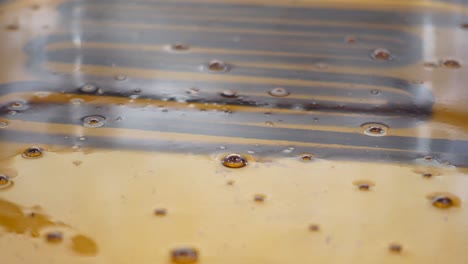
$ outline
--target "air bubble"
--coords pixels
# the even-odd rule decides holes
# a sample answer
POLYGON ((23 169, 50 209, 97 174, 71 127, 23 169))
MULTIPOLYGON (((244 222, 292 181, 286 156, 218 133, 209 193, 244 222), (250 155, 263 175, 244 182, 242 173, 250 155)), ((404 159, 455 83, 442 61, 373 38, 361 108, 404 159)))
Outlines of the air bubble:
POLYGON ((282 152, 288 154, 292 153, 295 149, 294 147, 288 147, 288 148, 283 150, 282 152))
POLYGON ((90 83, 85 83, 87 84, 82 85, 79 89, 80 92, 89 94, 90 93, 95 93, 98 89, 99 88, 95 85, 90 83))
POLYGON ((209 62, 207 66, 207 69, 212 72, 225 72, 229 70, 230 68, 225 62, 218 60, 213 60, 209 62))
POLYGON ((265 124, 270 127, 274 127, 274 123, 270 121, 266 121, 265 124))
POLYGON ((262 194, 255 194, 254 197, 254 201, 260 203, 264 202, 266 198, 266 196, 262 194))
POLYGON ((353 44, 357 42, 357 38, 354 36, 346 36, 345 38, 345 42, 349 44, 353 44))
POLYGON ((319 231, 320 229, 319 225, 315 224, 311 224, 310 226, 309 224, 309 230, 315 232, 319 231))
POLYGON ((34 93, 35 96, 39 98, 44 98, 49 96, 50 94, 50 92, 47 92, 42 91, 34 93))
POLYGON ((353 185, 357 186, 358 190, 363 191, 369 191, 375 184, 373 182, 365 180, 361 180, 353 182, 353 185))
POLYGON ((401 253, 401 252, 403 249, 402 245, 395 243, 391 243, 389 246, 389 251, 393 253, 401 253))
POLYGON ((88 116, 83 118, 83 125, 84 127, 93 128, 98 128, 104 126, 105 122, 105 118, 102 116, 96 115, 92 115, 94 116, 88 116))
POLYGON ((15 112, 16 114, 16 111, 26 110, 28 107, 27 103, 22 101, 14 101, 9 104, 7 108, 12 111, 9 112, 15 112))
POLYGON ((56 231, 52 232, 47 233, 45 237, 47 242, 55 244, 55 243, 59 243, 62 242, 63 238, 63 236, 62 232, 56 231))
POLYGON ((3 121, 0 121, 0 130, 2 128, 6 128, 8 125, 8 123, 3 121))
POLYGON ((9 105, 10 110, 11 109, 15 109, 14 110, 20 109, 24 107, 24 104, 21 102, 17 102, 19 101, 15 102, 14 102, 9 105))
POLYGON ((304 153, 300 154, 300 156, 301 160, 306 161, 310 161, 314 159, 315 157, 315 155, 310 153, 304 153))
POLYGON ((4 175, 0 175, 0 186, 4 186, 8 184, 9 184, 10 180, 8 179, 10 178, 4 175))
POLYGON ((431 156, 426 156, 423 158, 426 162, 430 162, 433 161, 434 158, 431 156))
POLYGON ((221 96, 228 98, 234 98, 238 97, 238 95, 235 91, 227 90, 223 90, 225 91, 221 92, 221 96))
POLYGON ((229 154, 222 160, 222 164, 226 167, 231 168, 241 168, 247 165, 248 162, 247 161, 244 157, 238 154, 229 154))
POLYGON ((388 126, 385 125, 380 123, 366 123, 361 126, 362 127, 366 130, 364 130, 364 134, 371 136, 377 137, 384 136, 387 134, 388 126))
POLYGON ((437 68, 440 66, 439 63, 435 62, 426 62, 423 64, 424 68, 425 68, 429 70, 437 68))
POLYGON ((201 91, 199 90, 201 89, 194 87, 186 91, 187 94, 193 94, 191 95, 197 94, 201 91))
POLYGON ((278 97, 285 97, 289 95, 290 94, 288 90, 284 88, 281 87, 277 87, 272 89, 268 92, 271 96, 278 97))
POLYGON ((428 173, 423 173, 422 176, 426 178, 431 178, 433 175, 434 174, 428 173))
POLYGON ((427 197, 431 202, 434 207, 442 209, 445 209, 453 207, 457 207, 459 206, 461 202, 460 198, 452 194, 448 193, 434 193, 427 196, 427 197))
POLYGON ((442 61, 442 65, 446 68, 452 69, 456 69, 461 68, 461 63, 459 61, 452 59, 446 59, 442 61))
POLYGON ((33 146, 35 147, 30 147, 23 152, 22 157, 30 159, 39 158, 43 156, 43 150, 39 147, 37 147, 33 146))
POLYGON ((79 105, 83 103, 84 101, 83 99, 79 98, 72 98, 70 101, 71 103, 75 105, 79 105))
POLYGON ((373 59, 379 60, 383 60, 387 61, 392 60, 392 56, 390 51, 386 49, 380 48, 378 48, 374 50, 371 56, 372 56, 373 59))
POLYGON ((13 186, 14 183, 11 180, 8 176, 4 175, 0 175, 0 191, 3 190, 5 190, 13 186))
POLYGON ((167 209, 161 208, 156 209, 154 210, 154 214, 157 216, 165 216, 167 213, 167 209))
POLYGON ((370 89, 370 93, 373 95, 379 95, 380 93, 380 91, 375 89, 371 90, 370 89))
POLYGON ((127 76, 123 74, 119 74, 115 76, 114 75, 114 79, 117 81, 123 81, 127 79, 127 76))
POLYGON ((170 46, 170 49, 174 51, 185 51, 189 50, 190 46, 189 46, 185 44, 179 43, 175 43, 170 46))
POLYGON ((177 248, 171 251, 171 259, 173 263, 184 264, 194 263, 198 261, 199 255, 198 250, 194 248, 177 248))

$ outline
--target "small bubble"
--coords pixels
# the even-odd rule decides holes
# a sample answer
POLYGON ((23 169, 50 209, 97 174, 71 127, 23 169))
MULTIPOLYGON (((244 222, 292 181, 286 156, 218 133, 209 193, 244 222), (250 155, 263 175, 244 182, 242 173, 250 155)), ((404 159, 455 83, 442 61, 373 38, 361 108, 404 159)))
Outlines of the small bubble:
POLYGON ((0 175, 0 190, 4 190, 7 189, 13 185, 13 183, 8 176, 4 175, 0 175))
POLYGON ((251 150, 248 150, 247 153, 250 154, 255 154, 255 152, 251 150))
POLYGON ((403 249, 401 245, 396 243, 391 243, 389 246, 389 251, 395 253, 400 253, 403 249))
POLYGON ((452 59, 446 59, 442 61, 442 65, 447 68, 452 69, 456 69, 461 68, 461 63, 459 61, 452 59))
POLYGON ((375 59, 378 60, 383 60, 387 61, 392 60, 392 56, 390 51, 386 49, 380 48, 378 48, 374 50, 371 56, 375 59))
POLYGON ((422 65, 427 69, 431 69, 438 68, 440 66, 439 63, 435 62, 426 62, 422 65))
POLYGON ((9 112, 16 112, 14 113, 15 115, 17 111, 20 111, 28 109, 28 104, 26 102, 22 101, 16 101, 9 103, 7 108, 12 111, 9 112))
POLYGON ((287 89, 281 87, 277 87, 272 89, 268 92, 271 96, 278 97, 285 97, 289 95, 290 94, 287 89))
POLYGON ((123 74, 119 74, 115 76, 114 75, 114 79, 118 81, 123 81, 127 79, 127 76, 123 74))
POLYGON ((345 38, 345 42, 349 44, 353 44, 357 42, 357 38, 354 36, 348 35, 350 36, 346 36, 345 38))
POLYGON ((437 196, 439 197, 436 197, 432 200, 432 204, 437 207, 440 208, 448 208, 452 206, 453 205, 453 201, 448 197, 442 196, 437 196))
POLYGON ((154 214, 157 216, 165 216, 167 214, 167 210, 163 208, 159 208, 154 210, 154 214))
POLYGON ((225 146, 220 146, 219 149, 224 150, 228 148, 225 146))
POLYGON ((171 50, 176 51, 185 51, 189 50, 190 46, 180 43, 175 43, 177 44, 173 44, 170 46, 171 50))
POLYGON ((56 231, 52 232, 50 232, 46 234, 46 241, 50 243, 58 243, 62 242, 63 238, 63 236, 62 232, 56 231))
POLYGON ((105 118, 101 116, 95 115, 93 116, 88 116, 83 118, 83 125, 84 127, 93 128, 98 128, 104 126, 105 120, 105 118))
POLYGON ((24 103, 17 101, 15 102, 14 102, 9 105, 9 109, 15 110, 22 109, 24 107, 24 103))
POLYGON ((73 104, 76 105, 78 105, 84 102, 84 100, 80 98, 73 98, 69 101, 73 104))
POLYGON ((85 141, 86 139, 86 137, 79 137, 78 139, 81 141, 85 141))
POLYGON ((311 224, 310 226, 309 224, 309 230, 315 232, 319 231, 320 229, 319 225, 315 224, 311 224))
POLYGON ((432 160, 435 159, 431 156, 425 156, 423 159, 428 162, 434 161, 432 160))
POLYGON ((11 115, 16 115, 17 113, 17 111, 12 110, 7 113, 11 115))
POLYGON ((431 178, 433 175, 430 173, 423 173, 423 175, 422 176, 426 178, 431 178))
POLYGON ((274 127, 274 123, 270 121, 266 121, 265 123, 267 126, 274 127))
POLYGON ((361 126, 366 130, 364 130, 364 134, 371 136, 377 137, 384 136, 387 134, 388 126, 378 123, 366 123, 361 126))
POLYGON ((115 120, 120 122, 121 121, 124 119, 120 116, 119 116, 115 118, 115 120))
POLYGON ((310 161, 314 159, 315 157, 315 155, 310 153, 302 153, 301 155, 300 153, 301 160, 306 161, 310 161))
POLYGON ((186 93, 191 94, 196 94, 200 92, 200 89, 195 87, 193 87, 186 91, 186 93))
POLYGON ((213 60, 208 63, 208 70, 212 72, 225 72, 229 70, 230 68, 225 62, 217 60, 213 60))
POLYGON ((83 85, 79 88, 79 90, 80 92, 85 93, 95 93, 98 89, 98 88, 95 84, 87 83, 83 85))
POLYGON ((375 184, 373 182, 365 180, 361 180, 353 182, 353 185, 357 186, 358 190, 363 191, 369 191, 375 184))
POLYGON ((193 248, 177 248, 171 251, 171 258, 172 262, 181 264, 185 264, 194 263, 198 261, 199 254, 197 249, 193 248))
POLYGON ((242 156, 238 154, 229 154, 223 159, 222 163, 225 167, 232 168, 241 168, 247 165, 247 160, 242 156))
POLYGON ((39 158, 43 156, 43 150, 39 147, 37 147, 33 146, 35 147, 30 147, 23 152, 22 156, 25 158, 39 158))
POLYGON ((34 93, 35 96, 40 98, 44 98, 49 96, 50 94, 50 92, 47 92, 42 91, 34 93))
POLYGON ((264 201, 266 198, 266 196, 262 194, 255 194, 254 197, 254 201, 259 203, 264 202, 264 201))
POLYGON ((374 95, 379 95, 380 93, 380 91, 375 89, 371 90, 370 89, 370 93, 374 95))
POLYGON ((2 128, 6 128, 8 125, 8 123, 3 121, 0 121, 0 130, 2 128))
POLYGON ((288 148, 283 150, 282 152, 288 154, 292 153, 295 149, 292 147, 288 147, 288 148))
POLYGON ((221 96, 228 98, 234 98, 238 97, 238 95, 235 91, 227 90, 223 90, 225 91, 221 92, 221 96))
POLYGON ((459 198, 456 196, 452 194, 448 193, 434 193, 427 196, 427 197, 431 202, 433 206, 442 209, 446 209, 454 206, 457 207, 459 206, 461 202, 459 198))

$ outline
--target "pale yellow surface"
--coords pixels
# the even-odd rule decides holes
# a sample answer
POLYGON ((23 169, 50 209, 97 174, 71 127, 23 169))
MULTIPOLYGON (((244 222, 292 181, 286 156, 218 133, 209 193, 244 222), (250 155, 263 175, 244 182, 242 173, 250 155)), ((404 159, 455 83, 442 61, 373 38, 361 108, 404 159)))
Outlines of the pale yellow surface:
POLYGON ((26 235, 3 233, 0 237, 2 263, 169 263, 169 253, 171 249, 182 246, 196 247, 200 252, 200 263, 435 263, 465 263, 468 234, 466 202, 468 198, 468 178, 455 168, 439 166, 405 166, 369 163, 335 162, 320 160, 305 162, 295 159, 275 159, 266 163, 250 162, 247 167, 235 170, 223 167, 216 157, 174 154, 115 151, 94 151, 86 153, 79 151, 70 153, 45 153, 43 158, 32 160, 16 156, 3 166, 17 170, 14 188, 1 192, 1 197, 27 207, 39 205, 44 213, 70 226, 62 229, 66 237, 61 245, 48 245, 43 238, 32 238, 26 235), (99 247, 99 254, 94 257, 78 256, 69 249, 69 235, 83 233, 94 239, 99 247), (433 206, 426 196, 435 192, 448 192, 461 198, 461 206, 447 209, 439 209, 433 206), (368 191, 359 191, 352 183, 357 180, 369 180, 376 184, 368 191), (402 254, 391 254, 387 248, 391 242, 403 245, 402 254), (153 211, 157 208, 167 208, 168 214, 162 217, 154 216, 153 211), (254 194, 263 194, 267 197, 264 203, 253 202, 254 194), (321 229, 317 232, 308 231, 309 224, 317 224, 321 229), (440 175, 427 179, 421 176, 422 171, 440 175))

